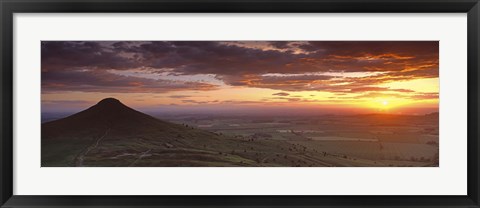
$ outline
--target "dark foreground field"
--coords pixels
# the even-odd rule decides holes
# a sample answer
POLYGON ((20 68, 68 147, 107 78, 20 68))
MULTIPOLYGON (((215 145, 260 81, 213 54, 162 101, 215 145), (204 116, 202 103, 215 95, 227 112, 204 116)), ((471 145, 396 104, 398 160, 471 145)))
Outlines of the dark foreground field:
POLYGON ((72 116, 42 124, 42 167, 85 166, 110 167, 114 166, 169 167, 175 166, 228 167, 238 166, 259 167, 298 167, 351 166, 438 166, 438 114, 416 116, 388 115, 363 115, 347 116, 343 115, 271 117, 245 117, 177 116, 158 119, 134 110, 113 99, 106 99, 88 109, 72 116))

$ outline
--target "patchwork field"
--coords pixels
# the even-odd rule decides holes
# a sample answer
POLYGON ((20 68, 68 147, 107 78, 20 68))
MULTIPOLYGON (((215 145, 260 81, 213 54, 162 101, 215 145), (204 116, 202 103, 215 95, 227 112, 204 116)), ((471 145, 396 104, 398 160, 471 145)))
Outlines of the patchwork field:
POLYGON ((224 135, 239 140, 257 142, 276 141, 279 145, 281 141, 290 144, 286 146, 287 155, 293 155, 288 151, 295 151, 300 150, 301 154, 292 154, 307 160, 319 160, 330 166, 438 166, 439 141, 438 130, 438 115, 431 114, 418 116, 386 115, 359 115, 353 116, 329 115, 313 117, 276 117, 267 119, 251 117, 194 117, 190 116, 169 118, 171 122, 187 125, 224 135))

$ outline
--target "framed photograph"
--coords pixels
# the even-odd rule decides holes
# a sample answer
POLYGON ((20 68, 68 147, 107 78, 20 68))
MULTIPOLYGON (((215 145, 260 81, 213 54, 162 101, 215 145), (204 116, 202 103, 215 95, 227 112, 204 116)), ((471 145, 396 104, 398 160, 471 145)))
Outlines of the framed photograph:
POLYGON ((211 1, 115 0, 72 1, 1 1, 1 104, 0 207, 361 207, 369 206, 394 207, 479 207, 479 133, 478 129, 479 59, 479 0, 387 1, 294 1, 270 0, 248 1, 211 1))

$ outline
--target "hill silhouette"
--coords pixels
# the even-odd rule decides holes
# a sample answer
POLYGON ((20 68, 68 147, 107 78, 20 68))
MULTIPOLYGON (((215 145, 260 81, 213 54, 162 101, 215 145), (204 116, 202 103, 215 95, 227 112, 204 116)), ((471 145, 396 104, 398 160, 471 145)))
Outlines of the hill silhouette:
POLYGON ((165 122, 135 110, 125 105, 115 98, 107 98, 102 100, 95 105, 85 110, 65 118, 49 122, 42 124, 42 163, 46 165, 53 164, 54 167, 56 163, 72 165, 83 166, 83 161, 78 165, 78 157, 86 153, 90 155, 101 149, 99 144, 110 144, 112 147, 103 151, 104 154, 114 149, 113 154, 123 152, 129 154, 143 150, 142 146, 157 146, 169 148, 179 146, 185 147, 192 146, 190 143, 195 141, 195 139, 178 142, 191 135, 195 135, 194 138, 203 138, 213 139, 219 136, 209 132, 196 129, 192 129, 182 125, 165 122))
POLYGON ((102 100, 95 105, 85 110, 65 118, 42 124, 42 166, 174 166, 257 166, 259 157, 257 152, 255 157, 252 150, 259 151, 268 151, 287 144, 282 142, 274 144, 270 142, 246 142, 204 130, 194 128, 190 126, 166 122, 132 109, 114 98, 107 98, 102 100), (237 151, 239 154, 230 154, 237 151))
POLYGON ((47 139, 72 134, 78 134, 80 130, 81 132, 87 131, 91 133, 98 133, 107 129, 116 129, 117 131, 128 130, 123 132, 129 134, 141 131, 151 130, 153 126, 157 130, 172 128, 172 124, 161 121, 155 118, 137 111, 125 105, 115 98, 107 98, 102 100, 95 105, 85 110, 65 118, 45 123, 42 126, 42 137, 47 139))

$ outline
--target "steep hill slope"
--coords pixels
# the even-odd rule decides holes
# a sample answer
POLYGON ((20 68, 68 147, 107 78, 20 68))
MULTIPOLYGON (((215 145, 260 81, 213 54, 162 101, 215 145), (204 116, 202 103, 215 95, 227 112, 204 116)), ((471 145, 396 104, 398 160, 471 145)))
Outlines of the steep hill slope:
MULTIPOLYGON (((288 149, 291 145, 285 142, 273 141, 252 141, 240 140, 183 125, 162 121, 128 107, 117 100, 112 98, 108 98, 81 112, 65 118, 42 124, 42 166, 157 166, 161 167, 168 166, 264 166, 268 160, 263 159, 276 153, 278 158, 282 149, 288 149)), ((292 163, 285 157, 281 163, 292 163)), ((283 166, 286 164, 268 164, 268 166, 283 166)))

